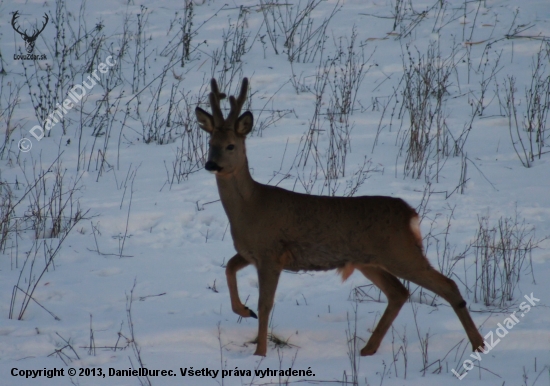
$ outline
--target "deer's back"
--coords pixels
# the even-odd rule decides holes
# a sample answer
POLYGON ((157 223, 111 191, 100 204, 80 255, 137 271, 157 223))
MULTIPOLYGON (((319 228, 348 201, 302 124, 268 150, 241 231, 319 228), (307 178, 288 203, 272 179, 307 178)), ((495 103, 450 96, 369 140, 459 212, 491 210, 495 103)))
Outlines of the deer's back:
POLYGON ((371 263, 383 256, 386 250, 402 242, 415 242, 411 237, 411 220, 417 213, 402 199, 384 196, 339 197, 315 196, 297 193, 271 186, 259 185, 254 202, 246 206, 237 224, 231 224, 236 249, 244 257, 255 264, 262 258, 282 259, 286 269, 295 271, 302 270, 326 270, 342 267, 346 262, 371 263))

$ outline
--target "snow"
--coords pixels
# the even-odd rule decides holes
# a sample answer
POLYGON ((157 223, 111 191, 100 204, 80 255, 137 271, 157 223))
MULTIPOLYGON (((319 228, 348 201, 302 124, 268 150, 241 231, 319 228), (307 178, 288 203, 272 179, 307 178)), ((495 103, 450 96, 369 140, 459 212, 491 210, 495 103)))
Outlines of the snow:
MULTIPOLYGON (((96 1, 66 3, 59 1, 3 4, 5 17, 0 21, 3 75, 0 102, 0 147, 10 129, 6 150, 0 154, 0 179, 19 199, 36 176, 59 158, 66 192, 78 177, 75 199, 87 213, 63 241, 61 250, 42 277, 21 320, 16 319, 24 296, 18 291, 13 319, 9 318, 12 293, 22 271, 20 288, 27 288, 29 278, 36 282, 45 262, 41 248, 32 274, 24 263, 27 255, 33 257, 33 241, 57 245, 59 238, 36 239, 28 220, 29 196, 14 211, 21 225, 0 251, 0 373, 3 385, 138 385, 148 381, 142 376, 109 376, 109 369, 139 368, 138 355, 128 342, 131 337, 130 319, 142 364, 149 369, 172 370, 175 376, 148 377, 152 385, 180 385, 339 384, 353 373, 346 331, 357 332, 357 378, 360 385, 520 384, 541 386, 550 382, 550 288, 546 282, 550 277, 550 153, 535 159, 530 169, 523 166, 514 150, 503 105, 505 79, 516 76, 516 105, 521 122, 526 107, 525 88, 530 86, 535 54, 550 48, 550 7, 547 1, 401 2, 404 19, 394 32, 396 1, 321 1, 311 14, 316 27, 338 7, 327 28, 322 62, 334 55, 340 38, 346 50, 354 27, 357 33, 355 51, 368 59, 350 119, 352 125, 345 177, 339 177, 337 195, 345 195, 346 183, 367 159, 369 175, 355 195, 386 195, 404 198, 423 215, 421 226, 427 248, 429 261, 438 268, 437 238, 441 243, 450 217, 448 241, 452 256, 457 256, 473 242, 483 215, 493 227, 499 219, 517 216, 539 241, 531 256, 532 270, 526 260, 512 301, 490 306, 474 301, 475 247, 468 248, 452 273, 483 336, 496 330, 531 294, 539 300, 492 350, 476 361, 459 320, 447 302, 411 285, 411 295, 374 356, 358 357, 386 306, 385 296, 370 288, 370 301, 353 302, 353 289, 370 283, 357 272, 343 283, 335 272, 282 273, 269 330, 288 345, 278 348, 270 341, 266 359, 254 356, 257 319, 241 319, 231 311, 224 266, 235 252, 213 175, 199 168, 171 185, 169 175, 183 140, 177 134, 165 144, 144 143, 143 128, 157 111, 165 118, 172 86, 176 84, 178 107, 172 118, 175 123, 189 117, 192 130, 198 130, 193 112, 199 97, 205 110, 210 77, 216 76, 228 94, 236 94, 243 76, 250 79, 251 97, 246 105, 254 114, 257 131, 247 139, 247 153, 254 180, 302 192, 315 167, 311 160, 305 168, 293 164, 314 114, 316 96, 312 92, 321 58, 320 53, 311 63, 293 62, 291 67, 280 35, 275 55, 258 1, 225 4, 212 1, 195 1, 191 52, 182 69, 178 56, 166 72, 160 106, 153 106, 161 75, 170 58, 161 53, 164 48, 177 43, 178 19, 185 16, 185 2, 96 1), (460 194, 461 156, 446 156, 436 179, 435 169, 417 179, 403 174, 406 154, 399 146, 410 124, 400 91, 408 45, 413 59, 425 54, 432 42, 437 42, 443 60, 453 54, 454 65, 443 100, 446 125, 456 139, 472 119, 473 104, 478 102, 483 78, 488 81, 481 116, 475 116, 463 150, 467 158, 467 183, 460 194), (105 77, 87 93, 89 98, 74 108, 39 142, 28 133, 38 122, 30 93, 38 93, 49 63, 58 72, 60 58, 54 52, 56 8, 63 15, 66 46, 73 46, 76 34, 83 39, 67 57, 62 102, 70 85, 83 83, 100 36, 103 40, 91 68, 119 52, 126 17, 130 31, 127 52, 114 68, 124 80, 109 93, 109 112, 100 106, 106 92, 105 77), (223 61, 213 66, 213 52, 223 53, 223 40, 245 10, 248 50, 233 70, 222 71, 223 61), (11 54, 25 49, 23 39, 12 30, 10 13, 20 10, 20 23, 27 28, 47 13, 51 20, 36 42, 35 54, 47 54, 47 61, 12 60, 11 54), (267 370, 311 370, 314 376, 248 377, 245 371, 267 370), (34 379, 11 375, 14 370, 65 369, 62 377, 34 379), (220 370, 217 376, 181 377, 179 368, 220 370), (21 87, 9 128, 7 109, 15 87, 21 87), (428 369, 423 372, 422 342, 428 333, 428 369), (33 149, 23 153, 16 147, 21 137, 30 139, 33 149), (463 374, 467 358, 475 365, 459 382, 452 369, 463 374), (244 370, 246 375, 222 377, 221 370, 244 370), (85 371, 102 371, 106 376, 77 376, 85 371), (302 89, 297 91, 291 82, 292 72, 302 89), (499 56, 495 77, 487 79, 499 56), (186 111, 182 95, 186 95, 191 107, 186 111), (408 36, 397 36, 414 23, 408 36), (138 14, 144 26, 138 37, 138 14), (93 129, 101 127, 102 135, 92 136, 93 129), (95 121, 86 116, 100 109, 95 121), (70 367, 77 370, 76 376, 66 375, 70 367), (24 75, 23 62, 27 69, 31 84, 24 75), (136 94, 141 98, 138 118, 136 94), (125 121, 126 103, 131 112, 125 121), (135 51, 139 41, 144 52, 135 51), (431 191, 426 205, 424 192, 431 191)), ((258 280, 254 267, 247 267, 237 274, 241 299, 253 310, 257 310, 258 280)), ((328 121, 321 115, 320 156, 326 158, 328 121)), ((329 194, 319 169, 319 179, 309 187, 314 194, 329 194)), ((331 86, 325 90, 322 111, 327 111, 331 86)), ((51 192, 55 176, 48 176, 45 191, 51 192)), ((544 62, 544 76, 550 75, 550 65, 544 62)), ((549 153, 549 130, 543 152, 549 153)))

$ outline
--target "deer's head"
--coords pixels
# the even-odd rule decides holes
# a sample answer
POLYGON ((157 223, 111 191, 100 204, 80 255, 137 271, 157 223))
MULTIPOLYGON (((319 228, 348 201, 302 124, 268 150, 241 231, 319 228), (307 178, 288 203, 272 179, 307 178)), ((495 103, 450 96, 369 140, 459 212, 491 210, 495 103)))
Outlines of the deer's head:
POLYGON ((43 15, 45 20, 42 27, 40 29, 36 30, 30 35, 27 34, 27 30, 21 31, 17 25, 17 20, 19 16, 19 11, 15 11, 12 17, 11 23, 13 28, 16 32, 20 34, 25 42, 26 50, 29 54, 33 52, 36 40, 40 34, 44 29, 48 23, 49 19, 47 14, 43 15))
POLYGON ((241 89, 238 98, 231 96, 229 97, 231 108, 230 112, 225 119, 220 106, 221 99, 226 98, 225 94, 220 92, 216 80, 212 78, 211 85, 211 91, 209 95, 210 104, 212 111, 212 115, 199 107, 197 107, 195 111, 198 123, 201 128, 210 134, 208 159, 205 165, 205 169, 218 175, 230 175, 236 171, 243 167, 248 167, 246 163, 246 158, 245 137, 251 130, 253 126, 253 116, 251 112, 247 111, 239 116, 240 112, 245 101, 248 88, 248 79, 244 78, 242 82, 241 89))

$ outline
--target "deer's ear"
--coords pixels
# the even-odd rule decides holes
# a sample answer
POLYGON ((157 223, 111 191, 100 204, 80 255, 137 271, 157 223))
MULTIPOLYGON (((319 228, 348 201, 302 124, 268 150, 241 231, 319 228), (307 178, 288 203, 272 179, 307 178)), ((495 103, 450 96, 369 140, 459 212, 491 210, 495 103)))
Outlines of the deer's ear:
POLYGON ((243 136, 245 136, 250 133, 253 127, 253 116, 251 112, 247 111, 241 115, 237 120, 236 124, 235 129, 236 134, 243 136))
POLYGON ((212 115, 207 112, 201 108, 200 107, 196 107, 195 112, 198 123, 200 127, 200 128, 211 134, 214 130, 215 126, 214 125, 214 121, 212 115))

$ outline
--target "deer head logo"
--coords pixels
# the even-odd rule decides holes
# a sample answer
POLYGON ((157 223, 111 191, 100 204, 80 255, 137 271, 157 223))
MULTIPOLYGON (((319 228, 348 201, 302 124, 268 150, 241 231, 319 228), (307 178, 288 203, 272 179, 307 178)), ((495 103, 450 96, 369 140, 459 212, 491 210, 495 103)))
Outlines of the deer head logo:
POLYGON ((26 50, 29 54, 33 52, 36 40, 40 34, 44 29, 48 23, 49 19, 47 14, 43 15, 45 20, 43 25, 39 30, 34 31, 32 35, 28 35, 26 30, 22 31, 18 28, 17 24, 17 20, 19 17, 19 11, 15 11, 13 15, 11 23, 14 30, 21 35, 25 43, 26 50))

